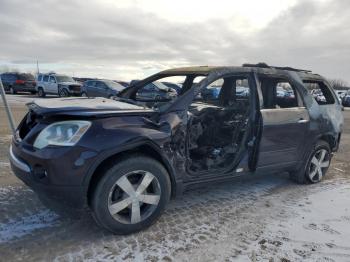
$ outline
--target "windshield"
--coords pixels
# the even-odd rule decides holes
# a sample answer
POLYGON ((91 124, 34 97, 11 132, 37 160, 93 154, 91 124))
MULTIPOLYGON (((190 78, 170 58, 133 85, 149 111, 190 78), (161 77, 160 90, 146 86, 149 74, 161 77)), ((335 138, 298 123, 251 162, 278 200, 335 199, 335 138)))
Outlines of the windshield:
POLYGON ((56 75, 57 82, 75 82, 72 77, 59 75, 56 75))
POLYGON ((107 81, 104 81, 107 86, 118 91, 121 91, 126 88, 120 84, 110 80, 105 80, 107 81))
POLYGON ((203 74, 191 73, 185 74, 163 75, 155 75, 148 78, 144 80, 139 81, 133 80, 129 87, 125 89, 117 95, 116 100, 120 99, 125 102, 133 103, 138 105, 142 105, 152 109, 161 111, 165 110, 171 106, 180 97, 184 95, 198 83, 204 79, 207 76, 203 74), (175 85, 179 88, 177 90, 168 86, 169 85, 175 85))

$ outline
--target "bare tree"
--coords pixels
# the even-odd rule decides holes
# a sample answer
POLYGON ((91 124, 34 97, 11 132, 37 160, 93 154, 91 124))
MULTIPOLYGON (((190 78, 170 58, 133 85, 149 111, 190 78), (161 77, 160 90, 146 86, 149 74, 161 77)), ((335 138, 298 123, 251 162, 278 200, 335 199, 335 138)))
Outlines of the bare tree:
POLYGON ((329 82, 334 89, 339 90, 348 90, 350 87, 349 83, 341 79, 328 79, 329 82))

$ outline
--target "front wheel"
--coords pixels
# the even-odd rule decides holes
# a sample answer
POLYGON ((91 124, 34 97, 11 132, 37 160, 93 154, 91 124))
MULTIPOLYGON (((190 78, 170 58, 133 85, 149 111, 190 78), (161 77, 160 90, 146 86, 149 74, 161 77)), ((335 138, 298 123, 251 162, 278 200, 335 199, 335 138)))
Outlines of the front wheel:
POLYGON ((291 178, 298 183, 302 184, 313 183, 317 183, 321 181, 325 175, 330 165, 331 159, 331 152, 329 144, 326 142, 321 140, 316 143, 313 149, 310 153, 308 158, 305 164, 298 170, 291 173, 291 178))
POLYGON ((59 97, 68 97, 69 95, 68 91, 64 88, 63 88, 59 90, 59 97))
POLYGON ((127 234, 139 231, 153 224, 161 214, 169 200, 171 191, 169 175, 163 165, 154 159, 143 156, 133 156, 122 160, 107 170, 93 192, 91 204, 93 215, 97 223, 113 233, 120 234, 127 234))

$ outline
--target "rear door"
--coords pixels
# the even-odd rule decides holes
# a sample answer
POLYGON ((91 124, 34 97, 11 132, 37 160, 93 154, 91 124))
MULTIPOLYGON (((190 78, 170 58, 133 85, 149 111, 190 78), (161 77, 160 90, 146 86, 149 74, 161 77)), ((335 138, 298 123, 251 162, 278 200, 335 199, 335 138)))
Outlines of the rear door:
POLYGON ((303 157, 305 140, 309 129, 309 115, 307 110, 304 105, 298 90, 286 76, 258 75, 263 104, 261 104, 260 112, 261 122, 260 120, 261 130, 258 148, 257 169, 272 168, 280 168, 293 167, 303 157))

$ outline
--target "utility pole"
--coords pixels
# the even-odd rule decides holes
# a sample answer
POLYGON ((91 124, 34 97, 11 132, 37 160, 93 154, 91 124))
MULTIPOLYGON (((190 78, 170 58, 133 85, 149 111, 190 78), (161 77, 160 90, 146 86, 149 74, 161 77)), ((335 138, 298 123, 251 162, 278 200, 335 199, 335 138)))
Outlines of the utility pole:
POLYGON ((39 64, 37 59, 37 74, 39 74, 39 64))
POLYGON ((0 91, 4 105, 5 109, 7 115, 11 130, 13 134, 14 137, 15 135, 15 130, 16 130, 13 116, 11 111, 8 105, 4 88, 2 83, 1 76, 0 77, 0 91))

